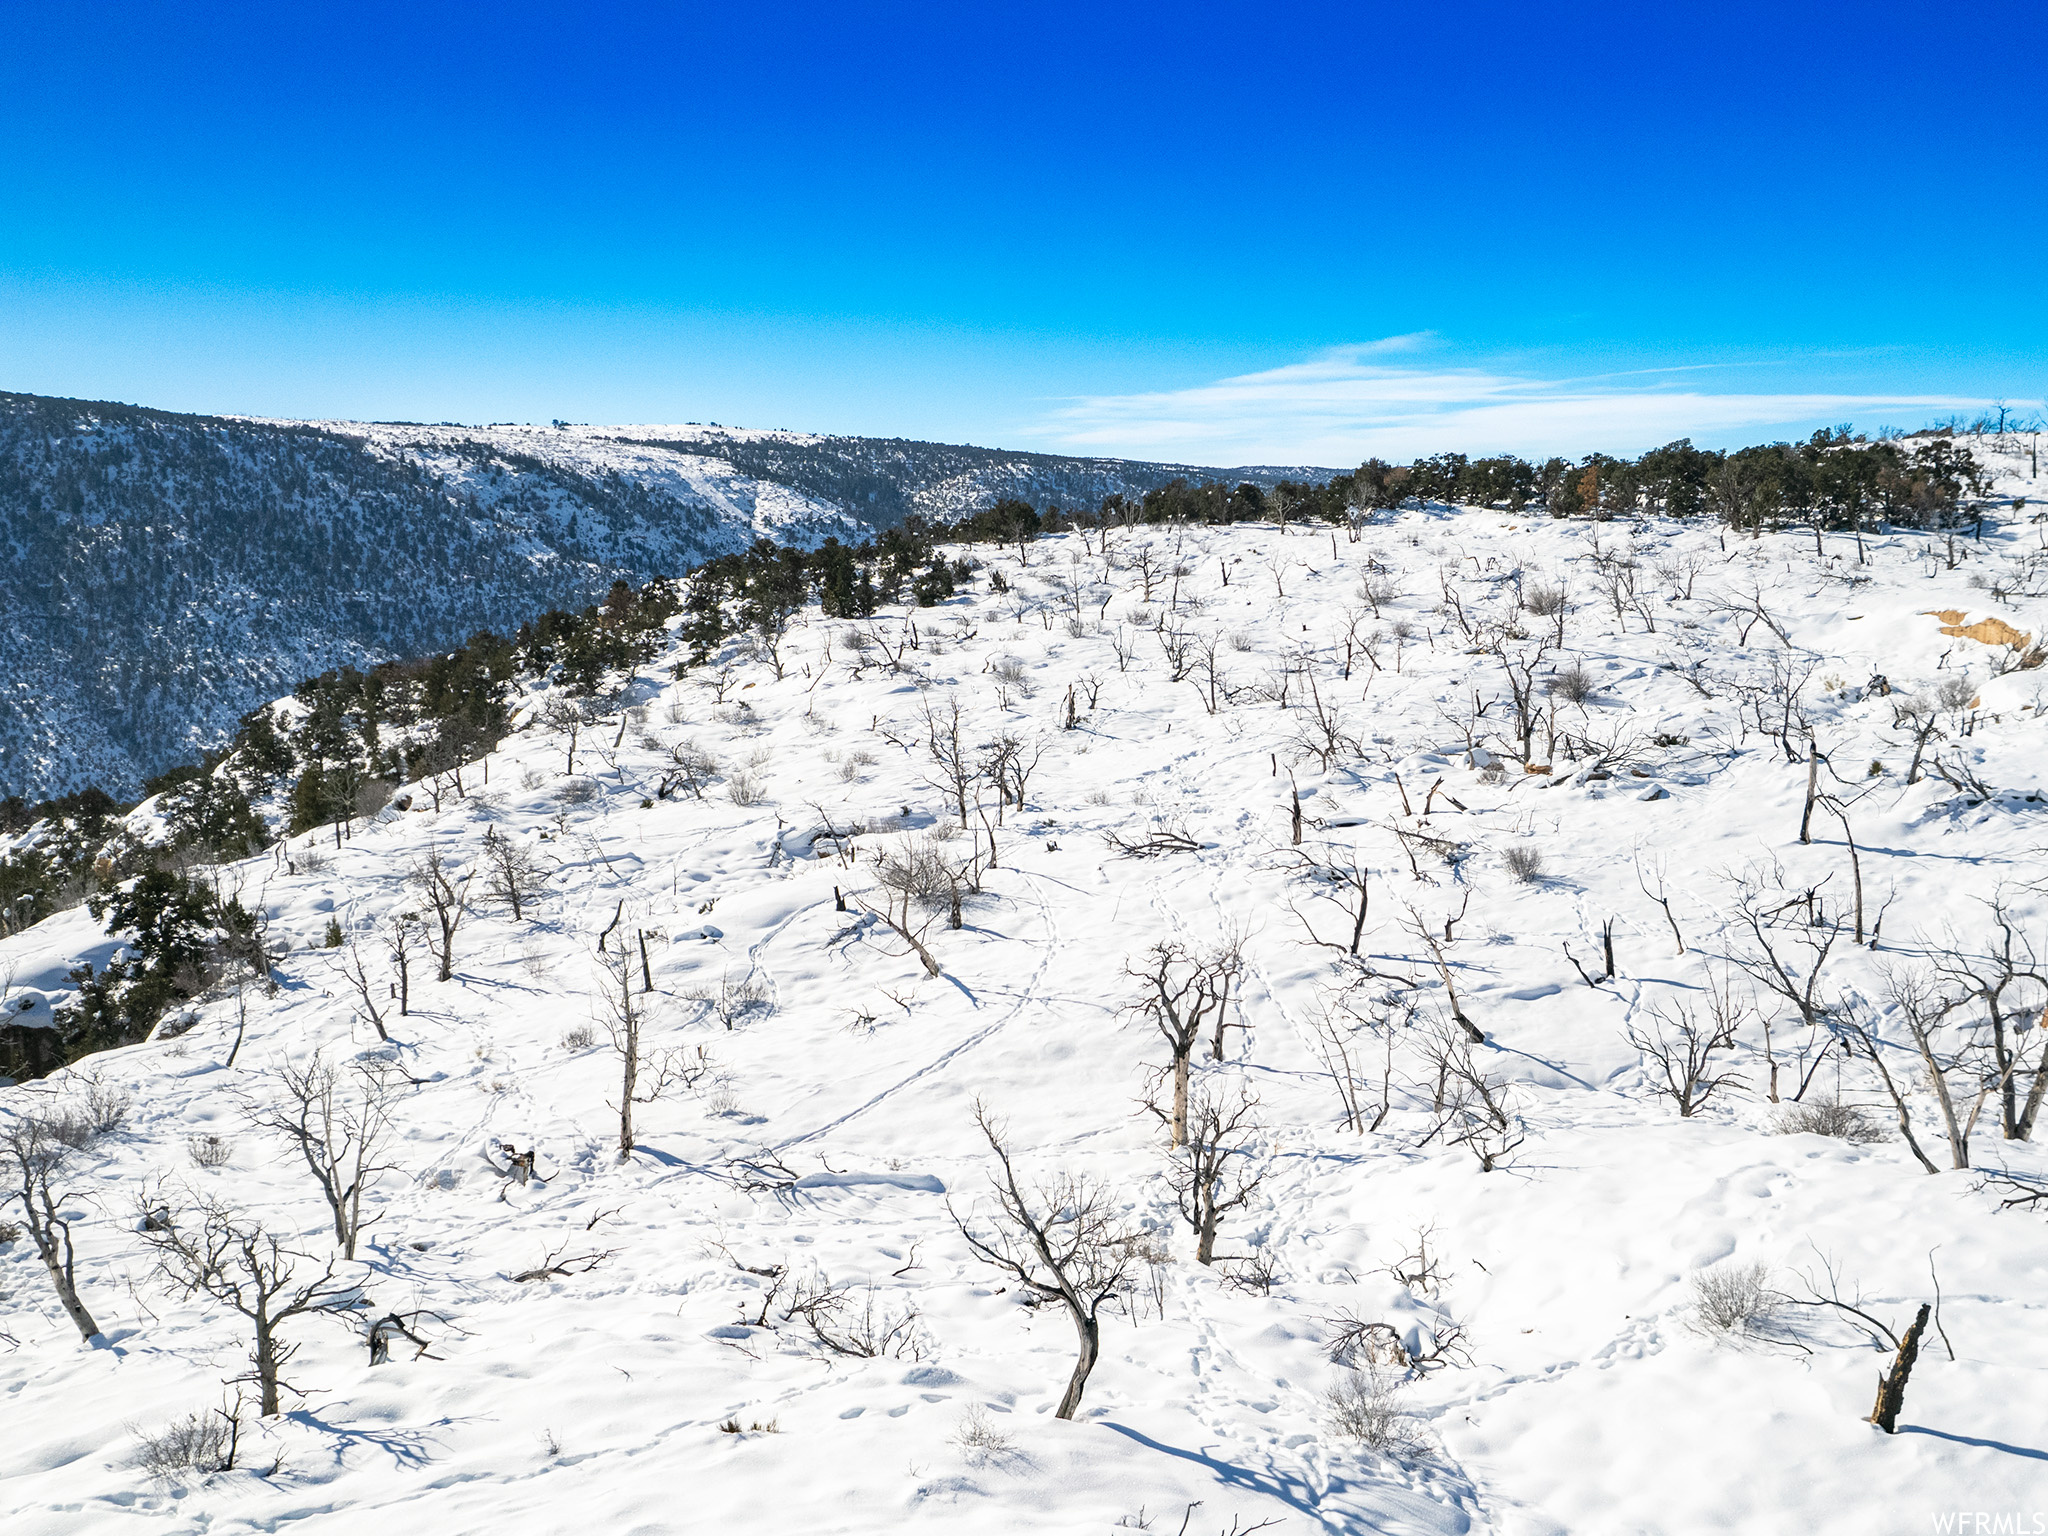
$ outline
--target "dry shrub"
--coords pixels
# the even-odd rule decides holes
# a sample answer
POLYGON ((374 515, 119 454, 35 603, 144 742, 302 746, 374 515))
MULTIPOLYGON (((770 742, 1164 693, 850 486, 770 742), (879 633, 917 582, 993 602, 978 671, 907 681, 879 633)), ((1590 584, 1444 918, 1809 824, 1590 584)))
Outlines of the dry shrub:
POLYGON ((1773 1119, 1772 1130, 1774 1134, 1816 1134, 1836 1138, 1855 1144, 1873 1144, 1887 1139, 1883 1127, 1860 1108, 1828 1099, 1782 1105, 1773 1119))
POLYGON ((1587 703, 1597 695, 1599 688, 1598 680, 1581 664, 1575 662, 1558 670, 1549 681, 1548 688, 1551 693, 1568 703, 1579 705, 1587 703))
POLYGON ((233 1469, 240 1403, 232 1410, 203 1410, 184 1414, 159 1431, 132 1430, 139 1442, 135 1463, 153 1479, 175 1483, 184 1474, 208 1475, 233 1469))
POLYGON ((1712 1335, 1752 1335, 1775 1315, 1782 1304, 1778 1293, 1769 1286, 1769 1271, 1762 1264, 1730 1265, 1695 1272, 1691 1280, 1693 1325, 1698 1331, 1712 1335))
POLYGON ((978 1465, 1014 1454, 1014 1441, 995 1427, 983 1405, 974 1404, 964 1413, 949 1440, 965 1454, 970 1465, 978 1465))
POLYGON ((716 988, 698 987, 685 994, 690 1000, 706 1004, 709 1011, 727 1030, 734 1030, 757 1017, 764 1017, 773 1012, 773 994, 766 982, 749 975, 738 977, 724 976, 716 988))
POLYGON ((1405 1380, 1400 1374, 1373 1364, 1345 1370, 1324 1394, 1324 1406, 1334 1432, 1383 1455, 1399 1458, 1416 1456, 1424 1446, 1398 1399, 1405 1380))

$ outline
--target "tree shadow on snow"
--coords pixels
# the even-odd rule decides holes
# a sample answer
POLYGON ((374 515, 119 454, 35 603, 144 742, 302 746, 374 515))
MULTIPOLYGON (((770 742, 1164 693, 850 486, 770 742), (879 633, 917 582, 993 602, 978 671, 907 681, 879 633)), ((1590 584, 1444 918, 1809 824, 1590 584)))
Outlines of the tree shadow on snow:
POLYGON ((332 1446, 332 1459, 338 1470, 351 1449, 362 1448, 389 1456, 394 1466, 420 1469, 432 1465, 432 1452, 440 1446, 439 1432, 461 1424, 481 1420, 443 1418, 427 1429, 378 1428, 333 1423, 305 1408, 285 1415, 289 1420, 328 1437, 332 1446))
POLYGON ((1239 1465, 1219 1460, 1203 1452, 1166 1444, 1126 1425, 1110 1421, 1100 1421, 1102 1426, 1157 1452, 1194 1463, 1206 1469, 1223 1485, 1280 1500, 1321 1524, 1315 1492, 1304 1480, 1282 1475, 1263 1474, 1239 1465))
POLYGON ((1899 1426, 1897 1433, 1923 1435, 1956 1444, 1998 1451, 2026 1458, 2048 1461, 2048 1451, 2012 1445, 2004 1442, 1948 1432, 1922 1426, 1908 1424, 1899 1426))

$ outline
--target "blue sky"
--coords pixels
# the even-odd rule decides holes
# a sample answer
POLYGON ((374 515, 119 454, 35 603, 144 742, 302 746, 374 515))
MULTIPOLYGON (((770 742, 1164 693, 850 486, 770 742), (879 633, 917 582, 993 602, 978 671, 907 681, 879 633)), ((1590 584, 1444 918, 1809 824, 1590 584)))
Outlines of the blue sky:
POLYGON ((2048 141, 2048 7, 1991 3, 1959 17, 1897 4, 1539 5, 471 7, 6 6, 0 86, 9 171, 0 209, 0 388, 226 412, 443 420, 718 421, 1192 460, 1350 464, 1369 453, 1632 450, 1683 435, 1726 445, 1842 421, 1909 426, 2001 397, 2033 412, 2048 389, 2041 146, 2048 141))

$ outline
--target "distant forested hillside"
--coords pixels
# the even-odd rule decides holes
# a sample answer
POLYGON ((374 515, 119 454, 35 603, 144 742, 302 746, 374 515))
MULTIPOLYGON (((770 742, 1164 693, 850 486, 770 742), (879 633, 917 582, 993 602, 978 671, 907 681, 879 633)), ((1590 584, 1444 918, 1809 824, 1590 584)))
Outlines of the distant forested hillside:
POLYGON ((38 798, 93 784, 130 796, 149 775, 225 739, 242 713, 326 669, 454 646, 479 629, 510 627, 547 608, 581 608, 615 583, 672 575, 765 537, 807 548, 832 535, 854 542, 919 512, 954 517, 1010 496, 1075 506, 1211 473, 1275 484, 1282 471, 1216 472, 889 441, 665 428, 507 428, 288 422, 186 415, 123 405, 0 393, 0 601, 8 643, 0 657, 0 789, 38 798))

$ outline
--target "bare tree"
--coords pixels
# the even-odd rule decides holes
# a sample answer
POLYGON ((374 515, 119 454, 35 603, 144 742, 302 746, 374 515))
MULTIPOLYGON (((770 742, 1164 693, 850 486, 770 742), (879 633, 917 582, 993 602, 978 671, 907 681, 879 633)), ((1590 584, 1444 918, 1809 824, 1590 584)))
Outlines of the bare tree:
POLYGON ((1312 887, 1311 896, 1335 904, 1351 925, 1346 945, 1321 939, 1307 919, 1295 912, 1312 942, 1325 948, 1341 949, 1350 957, 1357 957, 1369 911, 1371 871, 1356 848, 1341 848, 1329 844, 1321 858, 1302 850, 1288 850, 1301 860, 1312 887))
POLYGON ((1006 803, 1022 812, 1028 783, 1048 748, 1042 738, 1027 743, 1007 734, 992 744, 984 755, 985 773, 998 790, 998 821, 1006 803))
POLYGON ((883 853, 875 862, 884 899, 880 910, 856 901, 863 911, 878 917, 912 949, 930 977, 944 972, 923 941, 931 917, 918 918, 912 909, 918 905, 932 905, 943 894, 957 914, 962 871, 950 864, 931 841, 906 839, 899 849, 883 853))
POLYGON ((1930 744, 1943 737, 1941 712, 1933 703, 1916 697, 1900 695, 1893 698, 1894 728, 1904 732, 1913 747, 1906 781, 1910 785, 1919 782, 1923 760, 1930 744))
MULTIPOLYGON (((1391 1110, 1395 1022, 1358 1010, 1347 991, 1326 994, 1311 1016, 1316 1049, 1337 1090, 1348 1129, 1361 1133, 1378 1130, 1391 1110), (1366 1064, 1367 1053, 1376 1037, 1380 1041, 1381 1057, 1377 1102, 1370 1096, 1366 1064)), ((1412 1009, 1399 1022, 1406 1023, 1412 1009)))
POLYGON ((1207 713, 1213 717, 1231 696, 1219 663, 1219 644, 1217 635, 1210 633, 1202 635, 1196 642, 1197 670, 1201 676, 1197 688, 1207 713))
POLYGON ((249 1322, 252 1331, 251 1372, 240 1380, 253 1380, 258 1388, 260 1414, 271 1417, 280 1411, 280 1389, 293 1390, 281 1375, 299 1347, 285 1342, 278 1329, 300 1317, 349 1314, 360 1301, 360 1288, 337 1278, 334 1256, 302 1280, 301 1265, 311 1266, 313 1257, 286 1247, 257 1220, 214 1198, 199 1200, 189 1212, 169 1209, 155 1190, 146 1190, 142 1200, 144 1240, 155 1253, 158 1275, 173 1292, 187 1298, 204 1295, 232 1309, 249 1322))
POLYGON ((1544 664, 1546 647, 1540 642, 1532 648, 1512 650, 1503 642, 1495 645, 1494 654, 1503 667, 1514 719, 1512 728, 1520 743, 1520 757, 1525 763, 1533 761, 1533 743, 1535 734, 1546 718, 1541 689, 1538 685, 1538 675, 1544 664))
MULTIPOLYGON (((1470 1044, 1485 1044, 1488 1036, 1464 1013, 1456 991, 1454 974, 1449 963, 1448 946, 1454 941, 1452 935, 1455 922, 1464 915, 1464 905, 1456 916, 1447 918, 1442 937, 1438 936, 1431 922, 1412 906, 1408 907, 1410 918, 1407 929, 1426 949, 1433 967, 1444 984, 1451 1015, 1470 1044)), ((1469 905, 1469 889, 1465 901, 1469 905)))
POLYGON ((1077 1334, 1077 1360, 1055 1416, 1073 1419, 1100 1351, 1099 1312, 1123 1290, 1135 1253, 1131 1234, 1119 1218, 1110 1188, 1066 1171, 1027 1190, 1021 1183, 1002 1137, 1003 1129, 978 1102, 974 1116, 997 1161, 990 1178, 995 1203, 980 1220, 948 1209, 974 1255, 1006 1274, 1040 1301, 1058 1301, 1065 1309, 1077 1334))
POLYGON ((1205 1026, 1214 1030, 1221 1057, 1220 1042, 1231 994, 1242 967, 1242 941, 1228 938, 1210 950, 1195 950, 1177 941, 1163 941, 1151 947, 1141 968, 1126 967, 1126 974, 1141 983, 1141 993, 1129 1010, 1155 1026, 1169 1047, 1170 1059, 1165 1071, 1172 1079, 1173 1101, 1169 1122, 1172 1148, 1184 1145, 1188 1138, 1189 1078, 1191 1057, 1205 1026))
POLYGON ((1149 604, 1165 574, 1161 553, 1147 540, 1138 544, 1123 556, 1124 567, 1137 573, 1140 580, 1142 601, 1149 604))
MULTIPOLYGON (((1937 1106, 1953 1169, 1970 1167, 1970 1139, 1982 1104, 1996 1086, 1996 1076, 1984 1069, 1984 1049, 1967 1028, 1953 1028, 1951 1017, 1967 1004, 1967 996, 1939 992, 1931 977, 1900 969, 1886 977, 1894 1014, 1907 1033, 1937 1106), (1975 1100, 1964 1107, 1963 1096, 1973 1084, 1979 1087, 1975 1100)), ((1894 1102, 1904 1117, 1903 1102, 1894 1102)))
POLYGON ((451 980, 455 936, 468 912, 466 895, 474 870, 457 883, 437 848, 413 863, 410 881, 420 893, 434 923, 427 936, 429 948, 437 961, 439 982, 451 980))
POLYGON ((1511 1090, 1503 1078, 1484 1069, 1475 1058, 1469 1032, 1438 1017, 1423 1035, 1422 1054, 1433 1075, 1432 1109, 1435 1123, 1418 1145, 1442 1138, 1449 1145, 1464 1146, 1476 1157, 1483 1172, 1493 1172, 1523 1141, 1524 1135, 1512 1105, 1511 1090))
POLYGON ((924 707, 925 745, 933 765, 933 776, 925 782, 952 798, 961 825, 967 825, 970 815, 968 798, 981 776, 973 755, 973 748, 964 738, 963 713, 957 696, 949 695, 943 709, 934 708, 928 701, 924 707))
POLYGON ((581 733, 595 718, 592 701, 555 694, 546 699, 539 713, 539 722, 546 728, 565 737, 565 776, 574 774, 576 754, 581 733))
POLYGON ((372 1059, 353 1062, 344 1070, 317 1053, 303 1066, 280 1064, 272 1070, 278 1097, 268 1101, 249 1101, 244 1110, 253 1125, 278 1135, 297 1150, 330 1209, 336 1241, 345 1259, 355 1260, 359 1237, 367 1224, 362 1215, 363 1194, 379 1175, 398 1166, 387 1159, 393 1134, 391 1113, 402 1079, 388 1063, 372 1059))
POLYGON ((410 963, 418 934, 416 913, 402 912, 391 918, 385 931, 386 952, 394 972, 399 1014, 403 1018, 409 1014, 410 963))
POLYGON ((679 788, 686 789, 698 800, 704 799, 703 787, 718 771, 719 764, 715 756, 692 741, 684 740, 668 748, 670 766, 663 773, 656 790, 657 798, 667 799, 679 788))
POLYGON ((549 872, 545 864, 530 847, 504 835, 495 828, 488 828, 482 840, 488 892, 508 904, 514 922, 523 920, 525 907, 542 893, 549 872))
POLYGON ((1667 886, 1665 862, 1661 857, 1653 861, 1646 871, 1639 848, 1634 859, 1639 887, 1645 895, 1658 904, 1666 917, 1677 945, 1677 954, 1683 956, 1687 951, 1683 935, 1676 920, 1667 886))
MULTIPOLYGON (((1801 1048, 1802 1060, 1810 1052, 1813 1064, 1803 1073, 1793 1100, 1800 1100, 1824 1054, 1825 1040, 1818 1039, 1835 1011, 1821 989, 1830 952, 1841 936, 1840 924, 1824 915, 1818 889, 1769 899, 1747 875, 1738 884, 1735 918, 1747 937, 1732 950, 1731 959, 1763 989, 1790 1004, 1809 1033, 1801 1048)), ((1775 1058, 1770 1097, 1777 1103, 1775 1058)))
POLYGON ((613 949, 600 949, 594 957, 600 974, 604 1012, 601 1020, 621 1064, 621 1087, 616 1109, 619 1116, 618 1156, 621 1163, 629 1159, 635 1146, 634 1105, 652 1103, 673 1089, 693 1087, 713 1066, 701 1046, 692 1057, 679 1048, 649 1053, 643 1042, 646 1013, 644 994, 636 996, 634 988, 636 967, 631 949, 623 941, 613 949))
POLYGON ((8 1179, 10 1201, 20 1201, 28 1231, 63 1308, 87 1343, 102 1332, 80 1296, 75 1275, 75 1253, 70 1220, 63 1212, 74 1196, 58 1187, 74 1149, 60 1136, 58 1124, 47 1114, 28 1113, 15 1116, 0 1133, 0 1168, 8 1179))
POLYGON ((1932 946, 1934 971, 1949 986, 1969 996, 1982 1008, 2003 1136, 2007 1140, 2029 1140, 2048 1082, 2048 1045, 2034 1070, 2032 1086, 2023 1105, 2018 1094, 2025 1068, 2021 1058, 2029 1015, 2040 1019, 2048 1002, 2048 974, 2029 937, 2022 931, 2005 892, 2000 890, 1984 903, 1993 940, 1979 953, 1972 953, 1960 934, 1951 929, 1932 946))
POLYGON ((1218 1226, 1226 1214, 1247 1204, 1263 1182, 1263 1171, 1253 1159, 1251 1148, 1263 1130, 1257 1115, 1259 1099, 1240 1084, 1228 1099, 1205 1087, 1197 1087, 1190 1106, 1188 1137, 1171 1164, 1166 1175, 1183 1216, 1195 1234, 1197 1263, 1212 1264, 1218 1226))
POLYGON ((1355 756, 1362 750, 1358 739, 1351 733, 1342 712, 1332 703, 1321 699, 1313 668, 1305 665, 1300 669, 1308 687, 1308 707, 1295 715, 1295 742, 1304 754, 1316 758, 1322 771, 1327 772, 1339 756, 1355 756))
POLYGON ((1198 659, 1195 638, 1187 631, 1171 628, 1162 623, 1155 633, 1168 667, 1168 683, 1177 683, 1186 679, 1194 669, 1198 659))
POLYGON ((1654 1071, 1653 1090, 1671 1099, 1681 1117, 1690 1118, 1718 1091, 1737 1091, 1742 1084, 1715 1057, 1734 1048, 1740 1024, 1751 1011, 1750 1005, 1737 999, 1726 976, 1708 982, 1703 1012, 1682 999, 1669 1005, 1650 1005, 1627 1022, 1626 1037, 1654 1071))
POLYGON ((378 994, 380 988, 389 996, 389 987, 371 980, 358 943, 352 940, 347 945, 342 955, 329 961, 330 968, 340 975, 350 989, 356 994, 360 1011, 365 1020, 371 1024, 381 1041, 389 1041, 378 994))

